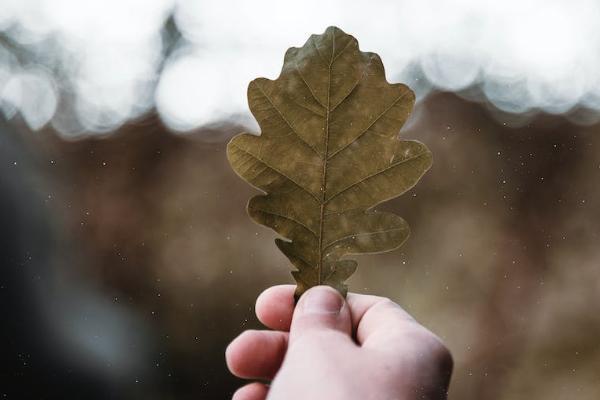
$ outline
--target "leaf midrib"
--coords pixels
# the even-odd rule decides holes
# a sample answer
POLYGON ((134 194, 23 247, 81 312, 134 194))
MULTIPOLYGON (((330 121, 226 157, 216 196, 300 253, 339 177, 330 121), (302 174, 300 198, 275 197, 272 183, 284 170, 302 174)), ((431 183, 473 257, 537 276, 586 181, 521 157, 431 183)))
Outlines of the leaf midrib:
POLYGON ((322 285, 323 281, 322 277, 323 271, 323 240, 324 216, 326 201, 328 151, 329 139, 329 122, 331 107, 330 101, 331 81, 331 71, 333 63, 335 60, 335 31, 332 31, 332 48, 331 55, 328 67, 327 105, 326 110, 324 146, 324 150, 322 176, 321 189, 322 194, 320 202, 320 215, 318 240, 319 246, 319 254, 317 272, 318 277, 317 280, 318 285, 322 285))

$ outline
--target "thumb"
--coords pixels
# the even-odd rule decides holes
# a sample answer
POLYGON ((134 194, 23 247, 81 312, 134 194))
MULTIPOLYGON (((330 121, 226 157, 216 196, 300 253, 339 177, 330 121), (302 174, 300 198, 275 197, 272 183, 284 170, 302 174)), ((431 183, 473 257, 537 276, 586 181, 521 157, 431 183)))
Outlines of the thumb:
POLYGON ((345 334, 350 338, 352 330, 351 317, 349 307, 347 303, 341 295, 334 289, 328 286, 317 286, 311 288, 302 295, 299 300, 294 311, 290 331, 290 343, 292 343, 305 335, 318 334, 329 332, 339 332, 345 334))

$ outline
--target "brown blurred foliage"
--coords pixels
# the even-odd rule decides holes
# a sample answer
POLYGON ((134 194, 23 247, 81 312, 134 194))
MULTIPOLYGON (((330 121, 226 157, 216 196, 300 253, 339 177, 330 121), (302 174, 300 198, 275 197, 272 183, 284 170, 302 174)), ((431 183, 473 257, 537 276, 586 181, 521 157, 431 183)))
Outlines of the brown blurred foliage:
MULTIPOLYGON (((446 341, 456 359, 450 399, 597 399, 600 392, 600 268, 600 188, 600 126, 578 127, 559 117, 542 116, 517 129, 498 121, 484 108, 449 94, 435 94, 418 106, 402 135, 423 141, 434 153, 434 166, 414 190, 382 206, 406 218, 413 232, 405 247, 391 253, 359 257, 359 270, 349 282, 350 290, 391 297, 446 341)), ((273 243, 274 233, 253 223, 245 214, 245 204, 254 191, 231 171, 223 153, 227 139, 240 130, 233 125, 182 135, 168 132, 156 117, 148 117, 104 138, 64 141, 49 131, 27 136, 39 159, 44 183, 40 190, 53 194, 52 211, 62 228, 65 246, 56 253, 78 250, 84 262, 77 265, 78 271, 136 310, 154 327, 167 353, 162 379, 145 386, 145 398, 226 398, 239 383, 226 372, 223 355, 226 344, 243 329, 259 326, 253 315, 253 301, 261 290, 271 285, 291 282, 290 267, 273 243)), ((75 268, 66 262, 62 268, 75 268)))

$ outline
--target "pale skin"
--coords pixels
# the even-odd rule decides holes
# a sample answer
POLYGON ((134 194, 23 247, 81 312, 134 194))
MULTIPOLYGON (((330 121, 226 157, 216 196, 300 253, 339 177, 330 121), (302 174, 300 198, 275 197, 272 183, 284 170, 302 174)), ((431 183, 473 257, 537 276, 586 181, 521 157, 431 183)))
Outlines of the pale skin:
POLYGON ((387 298, 349 293, 345 301, 334 289, 320 285, 307 291, 295 307, 293 297, 294 285, 283 285, 268 288, 257 298, 256 311, 258 318, 269 330, 247 330, 233 340, 226 350, 226 361, 231 372, 238 377, 256 381, 241 387, 235 393, 232 400, 424 400, 445 400, 452 369, 452 358, 447 348, 438 337, 419 324, 402 308, 387 298), (261 382, 271 381, 269 385, 261 382))

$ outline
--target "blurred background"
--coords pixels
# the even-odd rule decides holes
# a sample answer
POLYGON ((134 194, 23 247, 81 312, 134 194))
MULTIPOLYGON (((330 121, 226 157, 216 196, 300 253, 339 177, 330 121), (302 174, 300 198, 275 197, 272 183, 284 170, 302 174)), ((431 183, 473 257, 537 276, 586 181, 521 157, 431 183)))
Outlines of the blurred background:
POLYGON ((334 24, 357 37, 362 50, 380 53, 390 82, 406 82, 417 94, 418 102, 401 135, 425 142, 434 153, 434 166, 414 190, 380 207, 401 214, 412 226, 412 236, 399 251, 359 257, 359 271, 348 281, 352 291, 391 297, 446 341, 456 360, 450 399, 598 399, 600 395, 600 111, 600 5, 596 0, 426 1, 305 1, 298 3, 269 1, 129 0, 0 0, 0 396, 4 399, 227 399, 242 382, 228 375, 223 358, 226 344, 243 329, 260 327, 252 312, 256 295, 271 285, 292 282, 290 265, 274 244, 275 233, 252 222, 245 213, 245 203, 255 192, 229 169, 224 152, 227 139, 243 130, 258 132, 245 99, 247 83, 256 76, 277 77, 287 47, 302 45, 309 35, 334 24))

